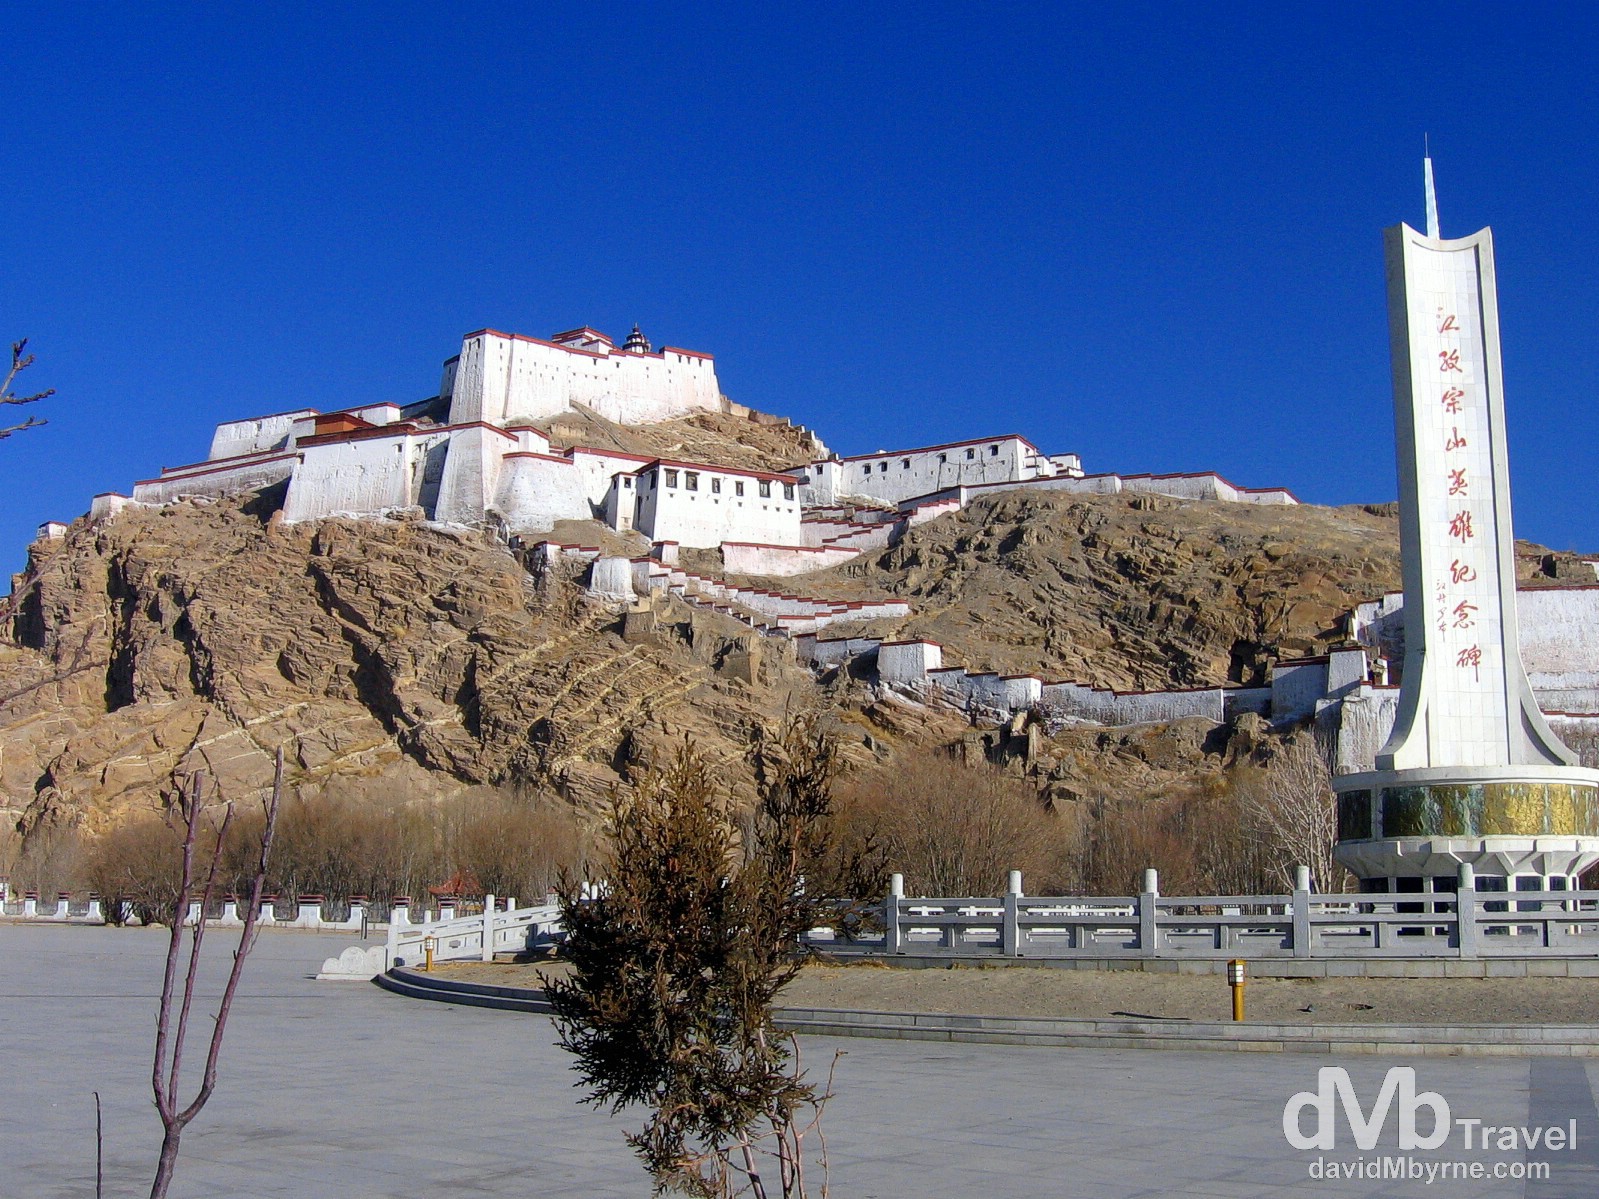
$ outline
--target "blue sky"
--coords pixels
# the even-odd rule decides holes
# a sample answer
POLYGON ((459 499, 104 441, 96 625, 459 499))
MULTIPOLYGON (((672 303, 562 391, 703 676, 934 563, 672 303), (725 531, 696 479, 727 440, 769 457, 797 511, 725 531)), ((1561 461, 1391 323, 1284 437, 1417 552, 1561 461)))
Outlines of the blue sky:
POLYGON ((1599 550, 1588 462, 1599 428, 1593 385, 1599 360, 1599 158, 1586 143, 1599 122, 1599 17, 1580 5, 1100 6, 884 5, 424 6, 6 6, 9 176, 0 204, 0 332, 39 354, 26 390, 55 386, 47 428, 1 442, 0 562, 15 570, 38 522, 81 514, 92 495, 203 457, 216 421, 291 408, 426 397, 464 332, 486 326, 541 336, 586 322, 620 337, 637 320, 652 339, 715 353, 724 390, 738 401, 812 426, 841 454, 1016 431, 1097 471, 1217 470, 1243 485, 1286 485, 1311 502, 1381 501, 1396 495, 1380 230, 1400 219, 1421 225, 1421 135, 1431 133, 1445 236, 1495 227, 1517 533, 1565 549, 1599 550))

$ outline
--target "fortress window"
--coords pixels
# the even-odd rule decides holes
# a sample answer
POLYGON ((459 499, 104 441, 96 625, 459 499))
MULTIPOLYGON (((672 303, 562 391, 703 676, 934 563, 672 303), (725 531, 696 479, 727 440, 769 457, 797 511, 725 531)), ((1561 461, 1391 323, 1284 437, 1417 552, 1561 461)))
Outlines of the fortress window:
POLYGON ((989 448, 989 452, 991 456, 997 456, 999 452, 999 445, 991 445, 989 448))
POLYGON ((624 489, 632 489, 633 485, 633 481, 629 478, 623 478, 622 483, 624 489))
POLYGON ((745 485, 743 481, 735 481, 735 494, 738 498, 744 496, 745 492, 745 485))
POLYGON ((871 472, 871 468, 870 464, 863 464, 862 469, 864 475, 869 475, 871 472))
POLYGON ((672 488, 676 488, 678 484, 678 471, 674 469, 667 469, 665 472, 665 486, 672 488))
POLYGON ((760 480, 758 484, 758 490, 760 498, 769 498, 771 493, 771 485, 769 480, 760 480))
POLYGON ((938 458, 939 464, 945 464, 947 461, 947 455, 944 453, 939 453, 938 458))
POLYGON ((685 472, 685 489, 691 491, 698 491, 699 476, 697 472, 693 471, 685 472))
POLYGON ((886 473, 888 466, 887 462, 883 461, 878 464, 879 473, 886 473))
POLYGON ((911 465, 910 458, 904 458, 901 463, 902 469, 909 469, 911 465))
POLYGON ((965 456, 967 460, 972 460, 975 456, 975 450, 972 448, 967 448, 965 452, 965 456))
POLYGON ((795 497, 795 492, 794 485, 790 483, 784 483, 783 487, 784 499, 792 501, 795 497))
POLYGON ((713 477, 710 481, 710 489, 713 494, 720 494, 722 490, 722 480, 718 477, 713 477))

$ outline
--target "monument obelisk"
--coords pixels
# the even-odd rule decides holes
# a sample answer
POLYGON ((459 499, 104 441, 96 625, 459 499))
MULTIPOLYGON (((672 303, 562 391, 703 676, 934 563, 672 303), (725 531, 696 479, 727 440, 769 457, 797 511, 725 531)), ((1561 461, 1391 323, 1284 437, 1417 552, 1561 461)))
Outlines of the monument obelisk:
POLYGON ((1371 892, 1452 890, 1462 864, 1470 864, 1484 889, 1563 887, 1599 857, 1599 771, 1581 768, 1549 726, 1536 703, 1520 656, 1492 230, 1449 241, 1440 237, 1430 156, 1425 163, 1428 234, 1401 224, 1384 231, 1399 476, 1405 643, 1397 719, 1372 772, 1338 777, 1339 858, 1371 892))

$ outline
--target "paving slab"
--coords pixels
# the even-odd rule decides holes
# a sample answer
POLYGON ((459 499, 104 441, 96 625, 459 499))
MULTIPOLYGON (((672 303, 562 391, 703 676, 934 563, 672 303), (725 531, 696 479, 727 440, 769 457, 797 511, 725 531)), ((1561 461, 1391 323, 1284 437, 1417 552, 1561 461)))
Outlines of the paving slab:
MULTIPOLYGON (((1184 1194, 1249 1199, 1286 1195, 1589 1197, 1599 1191, 1599 1117, 1594 1108, 1595 1064, 1579 1059, 1242 1055, 803 1037, 805 1059, 817 1070, 843 1051, 826 1121, 836 1199, 1133 1197, 1184 1194), (1320 1157, 1343 1164, 1363 1159, 1340 1118, 1335 1150, 1295 1150, 1283 1139, 1283 1105, 1299 1091, 1316 1091, 1321 1066, 1345 1067, 1359 1099, 1370 1105, 1392 1064, 1415 1067, 1417 1088, 1445 1096, 1454 1114, 1498 1125, 1579 1121, 1578 1151, 1548 1155, 1556 1167, 1546 1183, 1489 1178, 1438 1185, 1375 1179, 1317 1181, 1308 1172, 1320 1157)), ((287 1196, 338 1199, 475 1196, 647 1197, 650 1186, 621 1139, 638 1121, 583 1107, 547 1016, 415 1001, 366 986, 312 981, 309 977, 342 941, 312 934, 270 931, 261 938, 231 1023, 216 1096, 187 1134, 173 1196, 287 1196)), ((0 926, 0 1013, 7 1052, 0 1068, 0 1198, 86 1199, 93 1194, 94 1090, 101 1091, 106 1116, 107 1196, 146 1192, 160 1135, 148 1093, 152 1032, 165 940, 160 930, 0 926)), ((1453 1140, 1442 1149, 1410 1155, 1423 1162, 1462 1159, 1498 1169, 1538 1155, 1463 1149, 1453 1140)), ((205 981, 211 995, 219 988, 231 937, 218 931, 205 981)), ((1377 1154, 1396 1155, 1396 1121, 1389 1119, 1377 1154)))

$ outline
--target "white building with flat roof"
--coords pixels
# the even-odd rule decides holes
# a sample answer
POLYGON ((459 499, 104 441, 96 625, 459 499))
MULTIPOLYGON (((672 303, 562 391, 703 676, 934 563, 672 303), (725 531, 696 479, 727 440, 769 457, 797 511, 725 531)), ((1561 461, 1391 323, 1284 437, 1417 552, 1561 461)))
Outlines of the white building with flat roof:
POLYGON ((412 404, 370 403, 326 413, 305 407, 218 424, 205 462, 163 468, 158 477, 136 482, 131 499, 113 494, 96 497, 91 515, 107 519, 129 503, 160 505, 195 497, 281 490, 281 519, 290 523, 334 516, 379 517, 403 513, 450 524, 493 527, 510 537, 548 533, 558 522, 592 520, 683 547, 722 548, 728 570, 778 574, 804 573, 892 544, 910 527, 957 509, 988 490, 1021 487, 1106 492, 1146 489, 1180 497, 1294 503, 1286 492, 1238 489, 1215 475, 1085 476, 1076 454, 1048 455, 1017 434, 811 461, 786 472, 759 471, 582 446, 555 447, 535 424, 580 408, 623 424, 647 424, 703 410, 758 417, 721 396, 712 356, 669 346, 656 352, 637 326, 621 346, 586 325, 543 339, 485 329, 468 334, 445 367, 439 395, 412 404), (876 508, 876 513, 838 512, 839 507, 876 508))

